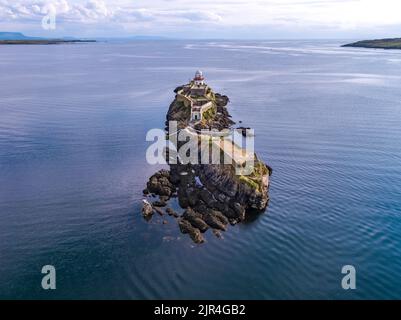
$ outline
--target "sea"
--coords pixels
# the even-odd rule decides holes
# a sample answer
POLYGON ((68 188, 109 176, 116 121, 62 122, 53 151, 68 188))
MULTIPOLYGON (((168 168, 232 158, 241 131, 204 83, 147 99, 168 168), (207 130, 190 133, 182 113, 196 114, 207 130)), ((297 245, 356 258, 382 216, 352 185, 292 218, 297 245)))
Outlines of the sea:
POLYGON ((350 40, 245 41, 223 40, 160 40, 154 41, 108 42, 49 45, 0 46, 0 299, 338 299, 401 299, 401 51, 340 47, 350 40), (145 139, 149 129, 164 128, 165 117, 176 87, 189 81, 197 69, 202 70, 208 84, 216 91, 230 97, 229 111, 234 120, 255 130, 255 149, 259 157, 273 168, 270 189, 270 203, 266 212, 251 217, 244 223, 230 227, 220 240, 209 231, 205 235, 206 243, 196 246, 187 235, 182 235, 174 218, 156 216, 148 223, 141 216, 142 191, 149 176, 165 166, 148 164, 145 155, 151 143, 145 139), (47 290, 42 289, 42 268, 47 265, 55 266, 57 289, 47 290), (344 266, 351 266, 355 272, 356 289, 344 290, 344 266))

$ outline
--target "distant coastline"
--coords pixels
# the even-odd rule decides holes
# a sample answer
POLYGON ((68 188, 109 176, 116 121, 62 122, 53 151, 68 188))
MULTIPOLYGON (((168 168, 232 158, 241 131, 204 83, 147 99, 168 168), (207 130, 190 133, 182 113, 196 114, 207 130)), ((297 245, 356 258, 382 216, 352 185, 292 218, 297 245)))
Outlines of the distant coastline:
POLYGON ((73 40, 53 39, 41 39, 39 40, 0 40, 0 45, 47 45, 60 44, 77 43, 81 43, 96 42, 96 40, 73 40))
POLYGON ((0 45, 45 45, 58 44, 73 43, 92 42, 96 42, 96 40, 88 40, 69 38, 45 38, 33 37, 27 36, 22 33, 18 32, 0 32, 0 45))
POLYGON ((401 38, 393 38, 389 39, 385 39, 367 40, 359 41, 357 42, 344 45, 341 47, 353 47, 364 48, 385 49, 401 49, 401 38))

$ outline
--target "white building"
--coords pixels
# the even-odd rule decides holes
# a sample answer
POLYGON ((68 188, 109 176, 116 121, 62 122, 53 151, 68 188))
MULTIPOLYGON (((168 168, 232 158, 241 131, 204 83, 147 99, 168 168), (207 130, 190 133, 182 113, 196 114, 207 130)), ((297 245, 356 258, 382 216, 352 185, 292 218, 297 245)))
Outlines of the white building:
POLYGON ((196 122, 201 121, 203 117, 203 113, 213 107, 213 103, 209 97, 208 99, 208 91, 210 89, 205 82, 205 78, 200 70, 196 71, 194 79, 187 85, 183 87, 183 89, 178 92, 178 99, 183 102, 185 106, 190 106, 191 110, 191 122, 196 122))
POLYGON ((202 71, 198 70, 197 70, 195 74, 194 80, 194 84, 198 86, 203 86, 204 84, 204 77, 202 71))

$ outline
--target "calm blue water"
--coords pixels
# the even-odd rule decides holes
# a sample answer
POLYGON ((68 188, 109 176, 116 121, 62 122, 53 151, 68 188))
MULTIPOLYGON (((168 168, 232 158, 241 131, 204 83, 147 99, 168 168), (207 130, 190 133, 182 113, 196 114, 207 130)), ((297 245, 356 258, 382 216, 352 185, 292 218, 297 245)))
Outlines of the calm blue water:
POLYGON ((317 299, 378 299, 401 298, 401 51, 391 51, 339 48, 340 41, 298 41, 230 42, 163 41, 159 42, 109 43, 45 46, 0 46, 0 298, 104 298, 317 299), (206 245, 194 246, 189 237, 180 235, 177 224, 172 220, 165 226, 157 216, 151 223, 144 222, 140 214, 141 192, 148 177, 158 169, 145 162, 146 130, 163 126, 167 109, 173 97, 172 89, 190 79, 197 68, 201 68, 213 89, 230 96, 232 117, 256 129, 256 149, 259 155, 273 167, 270 207, 266 213, 245 224, 230 228, 221 241, 208 232, 206 245), (57 268, 57 290, 49 292, 41 289, 41 267, 48 263, 57 268), (357 290, 351 292, 341 289, 341 267, 349 263, 357 268, 357 290))

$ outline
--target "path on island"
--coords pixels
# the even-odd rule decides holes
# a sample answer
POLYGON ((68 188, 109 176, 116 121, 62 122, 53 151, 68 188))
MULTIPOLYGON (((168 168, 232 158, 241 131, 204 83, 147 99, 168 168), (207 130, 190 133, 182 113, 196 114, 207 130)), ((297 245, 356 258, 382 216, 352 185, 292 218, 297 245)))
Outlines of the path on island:
MULTIPOLYGON (((191 137, 189 143, 198 144, 198 138, 207 140, 212 142, 212 149, 217 148, 218 150, 222 150, 227 158, 236 164, 241 166, 247 162, 252 162, 255 160, 254 156, 254 152, 249 152, 245 149, 237 145, 230 137, 232 137, 232 134, 235 129, 231 129, 224 131, 199 131, 189 126, 188 125, 185 129, 180 129, 173 133, 169 133, 169 136, 178 135, 183 130, 187 136, 191 137)), ((194 149, 198 147, 197 144, 194 149)))

